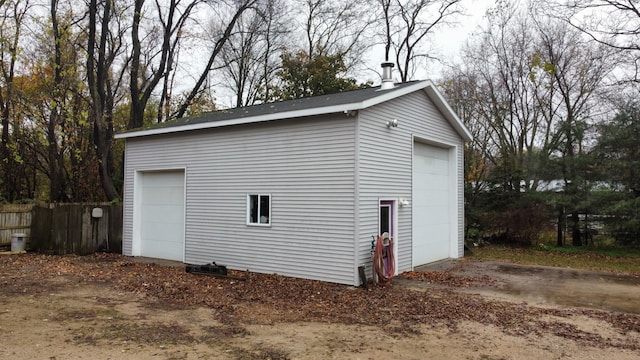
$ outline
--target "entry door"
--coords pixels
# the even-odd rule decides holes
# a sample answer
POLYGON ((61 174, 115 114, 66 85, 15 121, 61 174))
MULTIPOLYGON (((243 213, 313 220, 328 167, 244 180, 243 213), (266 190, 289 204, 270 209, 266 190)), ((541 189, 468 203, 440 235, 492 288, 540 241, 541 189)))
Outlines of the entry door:
POLYGON ((396 212, 397 212, 395 200, 379 200, 379 233, 380 235, 386 232, 388 233, 393 242, 393 247, 395 263, 395 272, 397 276, 398 270, 398 237, 396 231, 396 212))

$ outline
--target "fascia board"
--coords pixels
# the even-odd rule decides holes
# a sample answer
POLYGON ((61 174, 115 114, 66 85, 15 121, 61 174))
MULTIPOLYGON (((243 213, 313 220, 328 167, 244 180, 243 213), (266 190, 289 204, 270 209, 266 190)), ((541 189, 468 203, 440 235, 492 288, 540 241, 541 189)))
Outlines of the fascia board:
POLYGON ((235 125, 256 123, 276 120, 287 119, 341 112, 359 110, 357 104, 344 104, 333 106, 329 106, 269 114, 257 116, 240 118, 186 125, 152 129, 116 134, 114 137, 118 139, 170 133, 213 128, 235 125))

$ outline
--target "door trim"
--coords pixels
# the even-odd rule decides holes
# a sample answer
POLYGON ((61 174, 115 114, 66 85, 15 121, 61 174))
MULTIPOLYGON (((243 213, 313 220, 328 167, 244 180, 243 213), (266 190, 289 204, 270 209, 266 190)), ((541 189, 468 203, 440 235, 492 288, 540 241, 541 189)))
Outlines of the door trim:
POLYGON ((390 208, 391 223, 390 224, 392 232, 390 235, 393 240, 393 246, 395 266, 395 274, 393 275, 398 275, 398 245, 399 241, 398 234, 398 198, 378 198, 378 233, 380 230, 380 211, 381 207, 385 206, 389 206, 390 208))

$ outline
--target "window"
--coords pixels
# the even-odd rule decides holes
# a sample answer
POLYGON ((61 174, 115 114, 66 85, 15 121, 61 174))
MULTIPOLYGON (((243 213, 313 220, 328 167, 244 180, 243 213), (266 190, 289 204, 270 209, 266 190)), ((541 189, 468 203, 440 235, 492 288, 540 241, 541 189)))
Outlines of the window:
POLYGON ((395 200, 379 200, 379 234, 382 234, 386 232, 393 238, 394 236, 394 214, 395 200))
POLYGON ((386 204, 382 203, 384 204, 380 204, 380 207, 379 211, 380 215, 379 224, 379 234, 382 234, 386 232, 390 234, 391 236, 391 208, 390 204, 386 204))
POLYGON ((252 225, 257 225, 270 226, 270 222, 271 218, 270 214, 271 202, 271 195, 259 194, 248 194, 247 209, 247 224, 252 225))

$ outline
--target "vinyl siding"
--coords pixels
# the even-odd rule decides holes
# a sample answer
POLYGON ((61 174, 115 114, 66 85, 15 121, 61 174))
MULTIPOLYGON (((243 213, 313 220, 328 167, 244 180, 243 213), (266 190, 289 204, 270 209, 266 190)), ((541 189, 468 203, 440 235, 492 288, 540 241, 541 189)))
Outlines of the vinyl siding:
MULTIPOLYGON (((462 139, 423 91, 418 91, 361 111, 358 117, 359 134, 358 151, 359 207, 357 255, 361 263, 370 266, 371 235, 376 234, 378 230, 378 198, 404 198, 412 201, 412 155, 414 138, 449 147, 454 146, 456 150, 458 185, 457 207, 458 247, 459 255, 463 254, 463 144, 462 139), (387 129, 386 122, 395 118, 399 122, 398 128, 387 129)), ((412 209, 411 204, 405 207, 398 207, 398 271, 409 271, 412 266, 412 209)))
POLYGON ((354 284, 354 261, 355 217, 354 213, 355 119, 340 114, 333 116, 323 116, 214 129, 128 139, 126 146, 124 253, 131 255, 133 209, 132 192, 135 171, 176 168, 186 168, 186 205, 185 262, 190 263, 207 263, 213 261, 231 268, 350 284, 354 284), (271 227, 246 226, 247 194, 271 194, 271 227))

